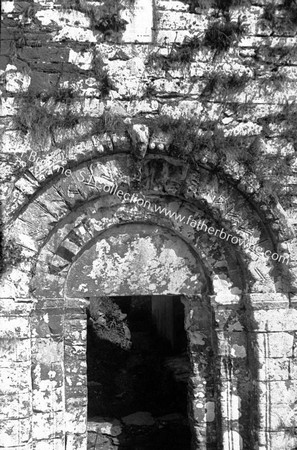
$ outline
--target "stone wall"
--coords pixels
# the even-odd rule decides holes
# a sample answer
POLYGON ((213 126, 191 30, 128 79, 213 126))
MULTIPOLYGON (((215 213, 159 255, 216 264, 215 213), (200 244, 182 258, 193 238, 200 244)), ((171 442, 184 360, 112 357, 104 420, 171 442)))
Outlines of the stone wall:
POLYGON ((297 59, 296 46, 297 14, 295 2, 199 0, 138 0, 90 2, 68 0, 34 1, 2 1, 0 76, 1 82, 1 187, 3 246, 0 312, 1 346, 1 414, 0 449, 82 450, 86 448, 86 334, 85 297, 101 287, 100 295, 145 295, 154 283, 158 294, 183 294, 193 370, 190 389, 192 401, 191 421, 197 447, 230 450, 293 450, 297 445, 295 433, 296 372, 296 222, 296 73, 297 59), (135 285, 121 278, 120 261, 129 273, 146 254, 147 259, 135 273, 135 285), (118 288, 113 293, 109 280, 96 278, 96 266, 101 262, 105 279, 112 269, 118 288), (93 285, 89 282, 90 272, 95 274, 93 285))

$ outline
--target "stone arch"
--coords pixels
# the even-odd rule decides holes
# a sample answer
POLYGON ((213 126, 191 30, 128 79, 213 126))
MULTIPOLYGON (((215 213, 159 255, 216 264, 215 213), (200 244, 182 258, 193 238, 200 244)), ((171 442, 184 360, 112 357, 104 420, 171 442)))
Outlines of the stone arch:
MULTIPOLYGON (((188 167, 185 172, 183 163, 164 156, 161 160, 158 156, 159 173, 153 168, 144 178, 142 190, 147 200, 164 198, 169 210, 181 216, 183 209, 176 210, 176 200, 186 203, 192 207, 192 212, 201 211, 200 216, 193 217, 193 221, 202 217, 209 219, 208 228, 213 225, 213 228, 222 227, 233 237, 234 241, 252 236, 252 245, 258 248, 257 264, 251 257, 252 253, 249 248, 241 247, 237 253, 246 260, 243 264, 247 267, 252 277, 256 279, 255 288, 258 292, 267 291, 268 281, 276 264, 264 254, 268 249, 271 253, 276 250, 276 243, 288 239, 289 233, 287 225, 278 219, 278 223, 272 223, 271 230, 264 225, 265 219, 260 211, 260 207, 256 207, 239 191, 216 175, 202 169, 193 171, 188 167), (278 236, 273 231, 272 227, 277 228, 278 236), (259 266, 259 261, 261 265, 261 270, 255 265, 259 266)), ((38 250, 42 242, 52 234, 57 223, 63 223, 73 210, 77 208, 82 204, 98 197, 102 184, 106 182, 106 175, 110 179, 109 183, 123 183, 129 188, 131 181, 131 168, 133 161, 129 155, 125 153, 109 156, 105 156, 82 163, 71 170, 71 178, 61 176, 53 179, 47 184, 36 190, 37 184, 32 182, 30 178, 24 177, 19 186, 23 193, 32 195, 30 201, 20 209, 18 215, 11 228, 10 232, 26 248, 32 250, 32 257, 38 250), (34 224, 30 230, 30 221, 34 224)), ((269 210, 267 214, 272 220, 276 214, 269 210)), ((174 228, 183 228, 182 225, 176 224, 174 228)), ((272 281, 269 290, 274 289, 272 281)), ((144 172, 148 173, 147 167, 144 172)))
MULTIPOLYGON (((7 274, 5 289, 7 297, 34 298, 32 319, 39 347, 46 346, 48 352, 60 357, 58 339, 62 338, 66 349, 63 355, 64 368, 54 366, 58 361, 35 360, 33 366, 37 372, 48 364, 62 371, 65 401, 60 407, 66 418, 63 439, 67 439, 69 448, 81 449, 85 438, 85 422, 69 408, 76 405, 85 408, 85 374, 83 369, 72 378, 72 363, 78 351, 71 347, 83 347, 85 336, 84 302, 64 293, 65 282, 77 260, 86 252, 89 246, 124 226, 129 227, 136 223, 165 230, 184 242, 203 268, 202 273, 212 280, 208 300, 197 291, 187 304, 188 321, 191 316, 196 322, 191 330, 194 357, 209 359, 209 346, 204 347, 206 342, 215 342, 216 354, 214 374, 221 389, 217 402, 220 408, 216 434, 219 429, 223 436, 216 435, 225 450, 244 449, 251 438, 251 427, 243 428, 252 409, 249 398, 252 394, 253 374, 248 368, 247 356, 253 353, 248 327, 251 321, 245 311, 252 310, 254 302, 268 294, 269 299, 277 298, 278 286, 275 281, 278 274, 277 265, 265 255, 265 251, 274 249, 277 241, 286 239, 286 227, 278 225, 281 236, 276 237, 272 226, 268 231, 260 210, 232 185, 203 167, 195 170, 169 157, 147 158, 143 168, 143 189, 138 190, 138 195, 151 202, 147 209, 133 200, 131 186, 133 175, 133 160, 127 152, 94 158, 72 167, 70 177, 56 176, 40 187, 28 176, 19 183, 20 191, 32 197, 19 211, 10 229, 31 258, 31 262, 7 274), (240 238, 248 230, 260 247, 257 264, 253 259, 250 249, 233 244, 191 224, 200 220, 209 229, 223 229, 229 234, 240 238), (117 186, 131 195, 128 200, 123 201, 103 186, 117 186), (208 332, 199 321, 199 317, 207 317, 208 332), (262 270, 256 270, 260 260, 262 270), (19 286, 14 286, 20 280, 19 286)), ((206 426, 214 432, 204 416, 206 404, 198 400, 193 416, 198 437, 203 446, 206 426)), ((203 399, 203 367, 199 367, 195 375, 193 392, 203 399)), ((39 372, 34 379, 36 387, 40 381, 51 384, 52 372, 48 369, 41 379, 39 372)), ((82 349, 79 353, 82 363, 85 357, 82 349)), ((39 413, 34 414, 38 424, 39 413)))

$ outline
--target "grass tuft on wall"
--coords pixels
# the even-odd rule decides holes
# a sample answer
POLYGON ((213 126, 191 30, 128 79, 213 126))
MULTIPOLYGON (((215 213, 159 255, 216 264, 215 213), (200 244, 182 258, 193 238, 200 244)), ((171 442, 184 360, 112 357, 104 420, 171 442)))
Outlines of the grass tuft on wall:
POLYGON ((210 24, 204 36, 203 45, 208 48, 214 51, 216 55, 228 51, 232 44, 236 43, 243 35, 245 31, 245 28, 240 18, 238 18, 237 22, 233 22, 227 19, 225 22, 220 21, 216 21, 210 24))

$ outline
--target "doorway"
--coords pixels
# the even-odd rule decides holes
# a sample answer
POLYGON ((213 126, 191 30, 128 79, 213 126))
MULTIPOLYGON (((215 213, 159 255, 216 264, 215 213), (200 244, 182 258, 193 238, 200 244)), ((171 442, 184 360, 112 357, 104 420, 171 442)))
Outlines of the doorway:
POLYGON ((184 307, 179 296, 133 296, 129 297, 110 297, 91 299, 88 314, 87 364, 88 368, 88 449, 153 450, 191 450, 191 435, 188 419, 188 381, 191 371, 190 362, 187 351, 187 337, 184 326, 184 307))

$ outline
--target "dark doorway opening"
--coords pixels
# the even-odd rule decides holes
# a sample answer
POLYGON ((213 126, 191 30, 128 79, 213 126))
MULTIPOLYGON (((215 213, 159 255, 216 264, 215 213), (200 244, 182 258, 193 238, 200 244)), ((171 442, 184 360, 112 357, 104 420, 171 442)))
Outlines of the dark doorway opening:
POLYGON ((188 405, 188 380, 190 373, 190 363, 187 353, 187 338, 184 326, 184 308, 178 296, 137 296, 91 299, 88 320, 87 364, 88 368, 88 449, 157 450, 191 450, 191 433, 187 417, 188 405))

